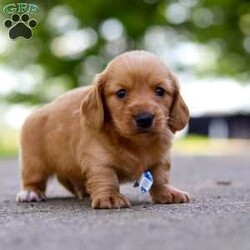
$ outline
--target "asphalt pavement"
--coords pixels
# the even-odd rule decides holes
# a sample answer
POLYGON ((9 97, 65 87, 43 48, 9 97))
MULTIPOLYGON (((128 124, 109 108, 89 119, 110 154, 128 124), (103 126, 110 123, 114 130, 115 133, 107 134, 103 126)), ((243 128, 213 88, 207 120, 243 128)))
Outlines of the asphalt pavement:
POLYGON ((0 160, 0 250, 28 250, 33 249, 37 250, 48 249, 73 250, 77 249, 92 250, 135 250, 139 249, 148 250, 207 250, 250 250, 250 156, 246 155, 216 156, 174 156, 171 176, 172 184, 189 192, 192 196, 191 202, 187 204, 163 205, 152 204, 148 196, 139 194, 136 189, 132 189, 132 184, 122 185, 122 191, 132 202, 132 208, 117 210, 94 210, 90 208, 90 202, 87 198, 82 201, 73 198, 54 180, 50 181, 47 194, 48 200, 42 203, 19 204, 15 203, 15 195, 19 187, 18 159, 10 159, 0 160))

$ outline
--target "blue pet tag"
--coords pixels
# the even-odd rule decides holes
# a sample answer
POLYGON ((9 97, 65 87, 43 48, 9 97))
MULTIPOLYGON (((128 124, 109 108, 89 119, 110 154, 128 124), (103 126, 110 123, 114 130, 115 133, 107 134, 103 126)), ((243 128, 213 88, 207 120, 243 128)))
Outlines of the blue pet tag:
POLYGON ((139 187, 141 192, 144 193, 148 192, 150 189, 153 183, 153 177, 150 171, 146 171, 144 172, 143 172, 138 181, 137 180, 134 184, 135 189, 137 187, 139 187))

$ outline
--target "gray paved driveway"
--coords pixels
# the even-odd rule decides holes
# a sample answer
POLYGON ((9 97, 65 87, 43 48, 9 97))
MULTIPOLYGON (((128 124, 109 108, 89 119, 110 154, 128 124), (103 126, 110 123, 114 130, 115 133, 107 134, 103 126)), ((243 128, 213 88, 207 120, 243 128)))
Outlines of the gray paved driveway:
POLYGON ((229 157, 175 156, 173 160, 172 183, 181 188, 190 192, 193 197, 189 204, 169 205, 155 205, 148 202, 148 197, 142 197, 129 185, 123 186, 122 190, 132 201, 133 207, 129 209, 107 211, 93 210, 89 208, 89 200, 79 201, 73 198, 53 181, 49 185, 48 195, 50 199, 45 203, 17 204, 14 200, 19 185, 18 181, 17 160, 0 160, 0 250, 58 249, 62 250, 87 249, 95 250, 100 249, 135 250, 139 249, 148 250, 179 250, 184 249, 201 250, 205 249, 210 250, 250 250, 250 157, 229 157))

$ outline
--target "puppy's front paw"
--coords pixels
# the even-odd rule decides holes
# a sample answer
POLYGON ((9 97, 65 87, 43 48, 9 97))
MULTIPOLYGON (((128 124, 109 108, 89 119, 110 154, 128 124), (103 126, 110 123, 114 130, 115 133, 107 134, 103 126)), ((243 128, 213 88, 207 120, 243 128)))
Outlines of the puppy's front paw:
POLYGON ((170 185, 166 185, 164 186, 154 190, 151 194, 153 202, 156 203, 164 204, 179 203, 186 203, 190 201, 190 197, 188 193, 180 190, 170 185))
POLYGON ((131 207, 129 200, 123 195, 117 192, 118 193, 108 194, 98 195, 98 197, 93 197, 92 200, 92 205, 91 203, 92 208, 100 209, 104 209, 121 208, 126 208, 131 207))
POLYGON ((16 201, 19 202, 38 202, 45 201, 46 198, 44 194, 35 192, 36 191, 25 190, 23 190, 19 192, 16 197, 16 201))

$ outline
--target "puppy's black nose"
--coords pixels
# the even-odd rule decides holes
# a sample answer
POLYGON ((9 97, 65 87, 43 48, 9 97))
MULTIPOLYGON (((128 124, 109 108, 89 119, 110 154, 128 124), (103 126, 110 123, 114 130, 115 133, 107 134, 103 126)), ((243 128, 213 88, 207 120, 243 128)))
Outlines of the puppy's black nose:
POLYGON ((152 124, 154 116, 150 113, 141 113, 137 115, 136 114, 135 119, 136 123, 138 127, 143 128, 149 128, 152 124))

